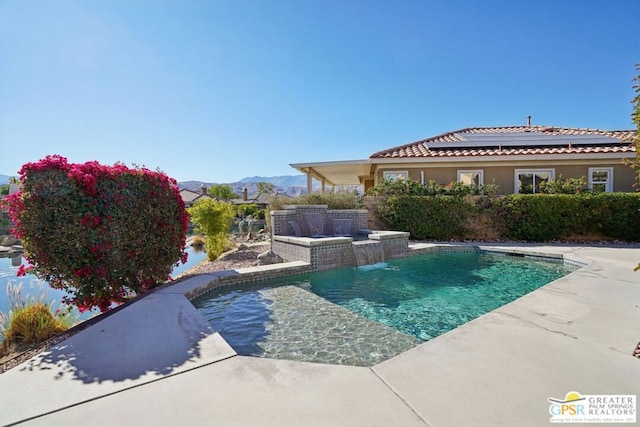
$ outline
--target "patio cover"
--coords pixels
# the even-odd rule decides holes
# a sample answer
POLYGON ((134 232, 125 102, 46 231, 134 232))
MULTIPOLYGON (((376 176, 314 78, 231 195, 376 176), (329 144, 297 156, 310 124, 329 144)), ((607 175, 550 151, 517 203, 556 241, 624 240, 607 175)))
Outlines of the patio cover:
POLYGON ((372 176, 372 169, 373 165, 369 159, 364 159, 360 160, 355 160, 307 163, 300 163, 290 164, 290 166, 307 175, 307 192, 312 193, 312 178, 321 182, 323 191, 326 185, 334 186, 345 185, 356 185, 363 184, 363 180, 372 176))

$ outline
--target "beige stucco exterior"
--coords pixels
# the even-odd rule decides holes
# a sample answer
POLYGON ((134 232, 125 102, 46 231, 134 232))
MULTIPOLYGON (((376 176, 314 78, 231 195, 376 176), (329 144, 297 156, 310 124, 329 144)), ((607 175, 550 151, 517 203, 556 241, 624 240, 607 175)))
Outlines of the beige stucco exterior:
POLYGON ((498 165, 466 163, 459 163, 454 166, 442 163, 438 164, 389 165, 379 166, 375 172, 375 183, 379 182, 383 177, 385 172, 397 172, 408 171, 409 179, 426 184, 431 180, 444 185, 458 180, 458 171, 467 170, 479 170, 483 172, 483 184, 497 184, 500 189, 500 194, 510 194, 515 192, 515 170, 553 170, 555 177, 572 178, 579 178, 583 177, 588 180, 589 168, 613 168, 613 191, 628 192, 634 191, 635 171, 628 166, 623 164, 621 160, 613 161, 565 162, 557 161, 535 162, 524 162, 498 165))
POLYGON ((482 171, 484 184, 497 184, 502 194, 516 193, 516 171, 550 171, 546 174, 536 174, 533 178, 523 177, 524 181, 535 180, 540 183, 544 176, 571 178, 585 177, 588 183, 594 175, 590 173, 590 168, 608 168, 606 175, 606 191, 635 192, 633 185, 636 181, 635 171, 624 164, 624 160, 635 159, 637 154, 633 145, 629 143, 636 131, 610 131, 593 129, 564 128, 528 125, 493 128, 466 128, 374 153, 368 159, 332 162, 299 163, 290 165, 308 176, 308 191, 312 190, 311 179, 318 179, 324 186, 363 184, 366 190, 383 179, 385 172, 395 172, 389 178, 399 178, 407 174, 409 179, 425 184, 432 180, 440 184, 447 184, 458 181, 458 171, 482 171))

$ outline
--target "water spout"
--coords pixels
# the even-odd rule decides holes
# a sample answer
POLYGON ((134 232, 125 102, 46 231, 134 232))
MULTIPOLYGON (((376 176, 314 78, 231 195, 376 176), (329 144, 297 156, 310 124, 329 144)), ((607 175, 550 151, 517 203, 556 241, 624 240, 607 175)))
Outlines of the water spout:
POLYGON ((362 266, 380 263, 384 261, 384 250, 382 245, 379 241, 367 240, 365 241, 357 241, 353 242, 352 246, 357 266, 362 266))

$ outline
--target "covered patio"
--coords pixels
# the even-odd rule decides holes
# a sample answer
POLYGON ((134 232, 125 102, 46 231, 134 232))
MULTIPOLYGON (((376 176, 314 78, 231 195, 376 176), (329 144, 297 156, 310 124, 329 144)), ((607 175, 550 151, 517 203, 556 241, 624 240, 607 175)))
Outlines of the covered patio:
POLYGON ((355 160, 324 162, 300 163, 291 164, 289 165, 307 176, 307 192, 311 193, 313 189, 313 178, 321 183, 321 192, 326 192, 328 186, 334 187, 345 185, 364 185, 366 191, 369 187, 373 186, 375 166, 370 159, 364 159, 360 160, 355 160))

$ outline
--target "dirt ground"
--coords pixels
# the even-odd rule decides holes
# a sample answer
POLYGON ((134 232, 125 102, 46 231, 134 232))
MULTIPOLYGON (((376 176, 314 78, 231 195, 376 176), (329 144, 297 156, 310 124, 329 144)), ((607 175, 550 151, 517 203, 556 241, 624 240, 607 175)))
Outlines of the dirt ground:
POLYGON ((193 267, 174 278, 176 280, 201 274, 205 274, 214 272, 255 266, 259 265, 258 260, 258 255, 269 250, 271 244, 267 241, 261 241, 259 242, 248 242, 240 243, 236 248, 224 253, 217 259, 213 261, 205 261, 198 265, 193 267))

